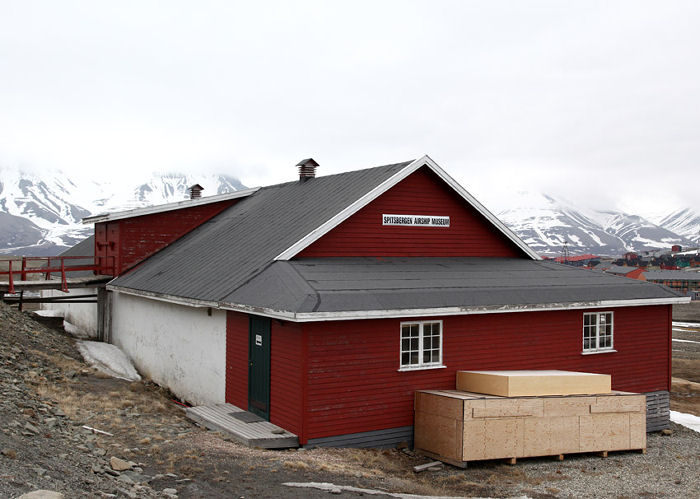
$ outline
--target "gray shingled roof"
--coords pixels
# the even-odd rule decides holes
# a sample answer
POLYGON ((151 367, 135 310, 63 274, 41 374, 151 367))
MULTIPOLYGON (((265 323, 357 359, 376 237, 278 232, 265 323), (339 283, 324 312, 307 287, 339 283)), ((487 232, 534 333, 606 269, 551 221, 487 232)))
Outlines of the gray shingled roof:
POLYGON ((275 257, 412 162, 412 161, 265 187, 250 195, 148 259, 129 273, 112 281, 111 285, 147 292, 200 300, 219 302, 274 261, 275 257))
POLYGON ((663 286, 546 261, 510 258, 326 258, 275 262, 257 277, 228 296, 222 301, 254 308, 300 313, 419 309, 452 307, 485 308, 553 304, 595 304, 610 300, 670 299, 681 295, 663 286))
POLYGON ((624 266, 612 265, 603 269, 605 272, 613 274, 624 275, 633 271, 639 267, 631 266, 624 266))
POLYGON ((126 274, 111 281, 110 287, 138 293, 165 296, 185 302, 189 300, 274 316, 278 311, 283 316, 307 314, 462 307, 466 309, 542 305, 550 307, 599 303, 606 300, 673 299, 680 295, 658 285, 542 261, 526 258, 335 258, 274 261, 276 257, 410 164, 405 162, 396 164, 265 187, 250 195, 151 257, 126 274))
POLYGON ((700 281, 700 272, 691 271, 669 270, 658 270, 656 271, 645 271, 644 276, 649 280, 677 280, 700 281))

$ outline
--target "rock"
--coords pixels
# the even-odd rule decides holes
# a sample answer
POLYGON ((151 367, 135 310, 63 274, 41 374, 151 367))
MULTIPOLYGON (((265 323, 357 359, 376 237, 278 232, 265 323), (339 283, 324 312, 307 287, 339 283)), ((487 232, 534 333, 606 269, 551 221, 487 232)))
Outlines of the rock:
POLYGON ((669 436, 673 434, 673 431, 670 429, 665 429, 661 431, 661 434, 665 436, 669 436))
POLYGON ((123 471, 128 470, 132 468, 132 463, 119 458, 114 456, 110 458, 110 464, 113 470, 118 471, 123 471))
POLYGON ((45 490, 38 490, 21 495, 18 499, 63 499, 64 495, 61 493, 55 491, 45 490))
POLYGON ((116 478, 118 479, 116 480, 129 484, 133 484, 135 483, 133 479, 127 475, 126 474, 122 474, 116 478))
POLYGON ((336 487, 329 489, 329 492, 332 494, 338 495, 342 493, 342 491, 340 488, 336 487))
POLYGON ((34 434, 39 434, 40 430, 35 426, 28 422, 24 425, 24 429, 34 434))
POLYGON ((15 451, 12 449, 6 448, 1 451, 0 450, 0 454, 10 459, 16 459, 17 456, 15 451))
POLYGON ((173 497, 177 497, 178 492, 177 489, 171 488, 167 488, 162 490, 162 493, 168 496, 173 497))

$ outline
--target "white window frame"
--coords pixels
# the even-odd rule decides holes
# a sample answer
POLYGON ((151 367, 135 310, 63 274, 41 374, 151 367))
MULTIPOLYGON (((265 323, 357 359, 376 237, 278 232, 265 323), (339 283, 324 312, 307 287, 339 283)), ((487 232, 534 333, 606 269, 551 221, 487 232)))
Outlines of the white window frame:
POLYGON ((399 371, 409 371, 444 368, 446 367, 442 364, 443 356, 444 332, 442 320, 430 320, 426 321, 406 321, 400 323, 399 334, 399 371), (419 364, 402 365, 402 355, 404 351, 402 347, 403 333, 403 328, 410 325, 419 325, 419 334, 418 338, 419 342, 418 349, 419 364), (424 352, 424 326, 427 324, 438 324, 440 329, 439 342, 438 361, 425 363, 422 361, 424 352))
MULTIPOLYGON (((614 311, 599 311, 597 312, 587 312, 583 314, 582 350, 582 354, 589 354, 602 353, 617 352, 614 349, 614 311), (610 318, 609 324, 610 326, 610 346, 600 347, 601 334, 601 322, 600 317, 609 314, 610 318), (585 347, 586 335, 586 328, 592 325, 586 325, 586 316, 596 316, 595 329, 594 346, 585 347)), ((605 325, 607 325, 609 321, 605 320, 605 325)))

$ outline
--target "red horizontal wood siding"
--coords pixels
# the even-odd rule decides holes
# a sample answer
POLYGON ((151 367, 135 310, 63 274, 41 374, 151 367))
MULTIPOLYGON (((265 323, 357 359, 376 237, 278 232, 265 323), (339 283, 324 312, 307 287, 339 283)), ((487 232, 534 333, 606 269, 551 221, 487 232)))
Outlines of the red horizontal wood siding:
POLYGON ((227 200, 214 203, 108 222, 97 223, 95 230, 96 234, 95 253, 97 261, 103 261, 107 274, 113 274, 109 268, 113 261, 116 271, 116 275, 120 275, 158 251, 162 249, 237 202, 239 200, 227 200))
POLYGON ((390 189, 298 254, 297 257, 311 257, 396 256, 403 257, 416 256, 443 257, 462 256, 515 257, 525 255, 522 251, 427 167, 423 167, 390 189), (450 216, 450 227, 382 226, 382 214, 398 214, 444 216, 450 216))
POLYGON ((670 385, 669 365, 670 331, 668 306, 614 308, 614 353, 582 355, 583 310, 474 315, 436 318, 443 321, 444 340, 443 359, 445 369, 399 372, 399 340, 401 320, 393 319, 308 323, 303 326, 308 336, 308 370, 306 439, 413 425, 413 392, 420 389, 455 389, 456 370, 556 369, 611 374, 613 389, 637 392, 668 390, 670 385))
POLYGON ((303 342, 302 329, 300 324, 286 322, 282 323, 272 320, 271 325, 270 418, 271 422, 299 436, 303 434, 303 365, 303 342))
POLYGON ((226 369, 225 392, 225 401, 245 410, 248 410, 248 378, 249 336, 249 315, 236 312, 228 311, 226 322, 226 369))

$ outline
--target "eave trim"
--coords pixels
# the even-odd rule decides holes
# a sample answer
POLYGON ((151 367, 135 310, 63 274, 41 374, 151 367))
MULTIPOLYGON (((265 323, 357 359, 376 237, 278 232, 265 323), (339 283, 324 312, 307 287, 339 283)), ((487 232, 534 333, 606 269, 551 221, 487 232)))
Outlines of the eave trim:
POLYGON ((289 260, 344 221, 424 165, 427 166, 434 172, 465 200, 509 239, 534 260, 543 259, 494 215, 481 204, 427 155, 424 156, 414 161, 367 193, 327 221, 312 231, 275 257, 275 260, 289 260))
POLYGON ((107 284, 107 290, 192 307, 208 307, 239 312, 295 322, 320 322, 324 321, 373 319, 468 315, 546 311, 589 309, 599 309, 623 307, 681 304, 690 303, 690 297, 659 298, 619 300, 605 300, 565 303, 551 303, 520 305, 501 305, 477 307, 447 307, 420 309, 404 309, 328 312, 310 312, 300 313, 239 304, 225 303, 180 297, 121 287, 107 284))
POLYGON ((90 224, 117 220, 136 217, 187 208, 246 197, 251 195, 258 191, 260 187, 253 188, 191 200, 186 200, 160 205, 152 206, 117 212, 95 215, 82 219, 82 224, 90 224))

